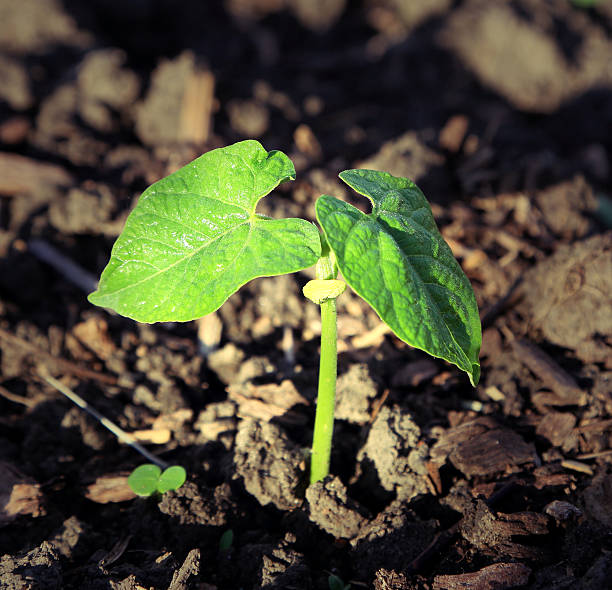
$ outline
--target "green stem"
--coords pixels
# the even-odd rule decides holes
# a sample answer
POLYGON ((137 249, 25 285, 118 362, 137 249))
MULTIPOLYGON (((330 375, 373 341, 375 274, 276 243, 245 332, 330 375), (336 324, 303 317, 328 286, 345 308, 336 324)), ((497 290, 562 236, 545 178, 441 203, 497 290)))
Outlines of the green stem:
POLYGON ((336 382, 337 374, 337 336, 336 313, 336 299, 332 298, 321 303, 321 345, 319 381, 311 459, 310 483, 312 484, 326 477, 329 471, 334 419, 336 382))

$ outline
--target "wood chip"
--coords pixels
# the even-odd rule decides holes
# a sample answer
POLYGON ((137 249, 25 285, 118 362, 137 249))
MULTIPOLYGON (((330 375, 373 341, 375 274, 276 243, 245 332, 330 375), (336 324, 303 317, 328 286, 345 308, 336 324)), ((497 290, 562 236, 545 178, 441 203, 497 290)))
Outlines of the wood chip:
POLYGON ((24 475, 12 465, 0 460, 0 526, 10 523, 21 515, 27 515, 37 517, 47 514, 43 503, 44 498, 39 485, 24 475))
POLYGON ((42 162, 12 153, 0 152, 0 195, 12 196, 21 193, 29 193, 55 186, 67 187, 72 185, 74 181, 73 177, 63 168, 59 166, 42 162))
POLYGON ((428 474, 429 479, 431 482, 434 489, 434 495, 441 495, 443 490, 443 486, 440 474, 440 470, 438 465, 431 461, 427 461, 425 464, 428 474))
POLYGON ((533 472, 534 477, 535 475, 534 487, 539 490, 549 487, 554 487, 565 488, 573 483, 575 479, 573 475, 567 473, 559 463, 549 463, 536 468, 533 472))
POLYGON ((472 504, 465 507, 464 517, 458 524, 461 535, 476 548, 486 551, 502 548, 505 555, 521 558, 534 558, 539 554, 540 549, 529 544, 519 542, 521 537, 541 536, 549 533, 549 518, 544 514, 533 512, 499 513, 494 511, 481 499, 472 500, 472 504))
POLYGON ((448 457, 455 467, 467 476, 493 474, 515 469, 522 464, 533 462, 535 458, 535 450, 532 444, 528 444, 515 432, 499 425, 492 419, 488 417, 482 417, 448 430, 431 449, 431 459, 441 465, 448 457))
POLYGON ((493 588, 496 590, 503 590, 525 585, 528 583, 531 572, 530 568, 520 563, 497 563, 486 567, 476 572, 463 574, 434 576, 433 590, 463 590, 468 588, 471 590, 489 590, 493 588))
POLYGON ((3 508, 3 513, 9 517, 20 515, 29 515, 37 517, 46 513, 42 505, 43 496, 39 484, 23 483, 13 485, 9 500, 3 508))
POLYGON ((201 432, 201 435, 197 439, 202 442, 213 441, 218 440, 229 448, 233 443, 233 434, 237 429, 236 407, 234 403, 230 401, 223 401, 225 402, 211 403, 206 406, 206 409, 201 412, 193 425, 194 430, 201 432))
POLYGON ((77 324, 73 327, 73 333, 78 340, 97 355, 101 360, 107 360, 113 356, 116 351, 116 347, 109 335, 108 330, 108 326, 105 320, 97 316, 93 316, 84 321, 77 324))
POLYGON ((300 124, 294 131, 294 140, 297 147, 300 151, 310 159, 314 161, 318 161, 322 159, 323 153, 321 146, 310 127, 304 124, 300 124))
POLYGON ((206 441, 216 441, 221 434, 234 432, 236 430, 237 424, 236 420, 232 418, 228 418, 209 422, 196 422, 193 429, 200 431, 202 434, 202 438, 206 441))
POLYGON ((377 347, 383 343, 385 335, 390 332, 390 328, 382 322, 373 329, 359 336, 356 336, 351 339, 351 343, 352 347, 358 349, 362 348, 377 347))
POLYGON ((499 402, 505 400, 506 398, 505 394, 496 386, 489 386, 484 389, 485 394, 494 401, 499 402))
POLYGON ((590 466, 584 463, 574 460, 567 459, 562 461, 561 460, 561 464, 564 468, 568 469, 587 474, 592 476, 594 473, 590 466))
POLYGON ((453 464, 467 476, 478 475, 484 475, 514 470, 518 466, 527 463, 534 462, 535 452, 533 445, 527 443, 517 434, 512 430, 500 427, 483 433, 472 438, 457 446, 451 454, 450 459, 453 464))
POLYGON ((439 137, 439 143, 441 147, 451 152, 458 152, 462 145, 468 129, 469 124, 469 120, 467 116, 460 114, 450 117, 440 132, 439 137))
POLYGON ((550 391, 541 390, 531 394, 531 401, 535 408, 542 414, 546 414, 549 410, 548 406, 565 406, 569 404, 565 399, 550 391))
POLYGON ((98 477, 95 482, 87 487, 86 497, 91 501, 102 504, 124 502, 136 498, 136 494, 131 489, 128 484, 128 474, 111 474, 98 477))
POLYGON ((526 340, 513 340, 512 345, 513 351, 517 358, 539 378, 543 381, 545 385, 566 401, 566 403, 573 405, 586 405, 586 394, 580 388, 575 380, 545 352, 535 344, 526 340))
POLYGON ((269 384, 256 386, 250 383, 228 386, 228 398, 237 403, 239 417, 250 417, 269 422, 274 419, 290 424, 304 424, 307 420, 306 416, 290 409, 297 405, 309 405, 309 401, 300 394, 291 380, 285 380, 279 384, 269 384))
POLYGON ((464 270, 468 272, 476 270, 484 266, 489 263, 489 259, 485 252, 479 249, 475 249, 477 250, 472 250, 463 258, 463 262, 462 266, 464 270))
MULTIPOLYGON (((132 431, 128 433, 131 437, 139 442, 151 444, 165 444, 169 442, 171 438, 171 431, 166 428, 162 428, 158 429, 152 429, 132 431)), ((123 440, 118 442, 124 444, 123 440)))
POLYGON ((498 227, 494 230, 485 230, 490 233, 492 239, 511 253, 522 253, 528 257, 535 257, 538 251, 526 241, 505 231, 500 231, 498 227))
POLYGON ((198 339, 201 354, 206 357, 212 352, 218 349, 222 337, 223 325, 219 316, 215 311, 197 320, 196 321, 198 328, 198 339))
POLYGON ((210 135, 212 123, 212 114, 214 106, 215 77, 211 72, 202 68, 194 68, 190 73, 185 83, 180 120, 180 129, 179 136, 180 140, 200 145, 206 143, 210 135))
POLYGON ((555 446, 561 447, 567 437, 571 434, 576 422, 576 418, 573 414, 556 412, 549 412, 541 420, 536 429, 536 433, 549 441, 555 446))
POLYGON ((534 512, 518 512, 510 514, 497 513, 498 523, 498 530, 507 538, 511 538, 515 536, 544 535, 549 532, 548 524, 548 520, 544 515, 534 512))
POLYGON ((185 423, 190 422, 193 418, 193 410, 189 408, 182 408, 169 414, 163 414, 159 416, 153 421, 152 428, 155 430, 163 430, 168 429, 173 432, 175 432, 181 428, 185 423))
POLYGON ((612 429, 612 419, 605 420, 597 420, 589 422, 585 424, 580 424, 579 429, 580 433, 594 433, 603 432, 607 430, 612 429))
POLYGON ((577 456, 577 459, 583 460, 594 459, 610 455, 612 454, 612 449, 607 450, 591 453, 582 454, 577 456))

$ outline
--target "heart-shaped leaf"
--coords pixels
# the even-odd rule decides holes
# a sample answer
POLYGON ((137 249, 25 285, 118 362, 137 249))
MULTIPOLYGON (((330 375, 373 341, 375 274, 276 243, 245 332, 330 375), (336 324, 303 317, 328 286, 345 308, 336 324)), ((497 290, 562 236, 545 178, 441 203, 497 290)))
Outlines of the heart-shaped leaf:
POLYGON ((165 469, 161 474, 157 483, 157 492, 162 494, 168 491, 178 489, 185 483, 187 474, 184 468, 178 465, 174 465, 165 469))
POLYGON ((151 464, 143 464, 133 470, 128 479, 128 484, 134 493, 140 496, 150 496, 157 491, 158 482, 161 474, 161 469, 157 465, 151 464))
POLYGON ((398 337, 412 346, 450 362, 467 372, 473 385, 478 382, 480 374, 478 356, 481 344, 481 328, 476 301, 471 285, 438 230, 430 207, 422 192, 409 180, 378 171, 362 170, 349 170, 341 173, 340 178, 357 192, 369 198, 373 207, 371 214, 365 214, 353 206, 328 195, 321 196, 316 203, 316 214, 346 282, 364 299, 368 302, 398 337))
POLYGON ((228 551, 231 547, 233 543, 234 538, 234 534, 232 529, 227 529, 222 535, 219 541, 219 550, 223 552, 228 551))
POLYGON ((128 478, 128 484, 134 493, 140 496, 148 497, 156 493, 163 494, 171 490, 175 490, 181 487, 186 481, 186 471, 182 466, 174 465, 167 468, 162 472, 160 467, 154 464, 143 464, 134 469, 128 478))
POLYGON ((271 219, 255 214, 256 203, 282 182, 296 177, 293 163, 280 151, 267 152, 257 141, 248 140, 208 152, 176 172, 152 185, 142 194, 112 250, 111 258, 101 277, 98 290, 89 296, 89 301, 97 305, 113 309, 120 314, 142 322, 187 321, 201 317, 219 308, 231 294, 255 277, 279 275, 298 271, 315 264, 320 254, 320 237, 314 225, 302 219, 271 219))

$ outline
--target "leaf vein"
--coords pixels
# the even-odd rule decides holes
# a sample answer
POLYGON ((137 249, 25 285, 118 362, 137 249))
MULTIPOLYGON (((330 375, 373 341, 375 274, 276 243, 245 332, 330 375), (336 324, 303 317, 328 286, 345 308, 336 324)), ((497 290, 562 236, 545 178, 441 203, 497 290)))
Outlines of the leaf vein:
POLYGON ((106 296, 115 295, 127 289, 136 287, 147 281, 151 280, 160 274, 168 271, 182 262, 194 256, 213 243, 247 222, 251 226, 253 225, 247 221, 246 221, 229 228, 214 238, 203 244, 198 248, 194 250, 186 256, 182 257, 166 267, 151 275, 145 278, 127 285, 126 286, 106 294, 106 296))

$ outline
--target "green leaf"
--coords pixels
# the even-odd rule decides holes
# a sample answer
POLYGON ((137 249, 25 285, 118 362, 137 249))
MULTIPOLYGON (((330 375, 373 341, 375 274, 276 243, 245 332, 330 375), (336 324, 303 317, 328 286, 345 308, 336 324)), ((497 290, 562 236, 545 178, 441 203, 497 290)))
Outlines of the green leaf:
POLYGON ((328 578, 328 585, 330 590, 348 590, 351 588, 351 584, 345 585, 342 579, 335 575, 331 574, 328 578))
POLYGON ((320 254, 320 237, 314 225, 302 219, 269 219, 255 213, 257 202, 284 181, 295 178, 295 170, 289 158, 280 151, 267 152, 257 141, 249 140, 208 152, 176 172, 152 185, 143 193, 112 250, 111 258, 101 277, 98 290, 88 296, 90 302, 142 322, 187 321, 201 317, 219 308, 231 294, 253 278, 295 272, 315 264, 320 254))
POLYGON ((157 483, 157 491, 162 494, 168 491, 180 488, 186 482, 186 470, 181 466, 175 465, 167 468, 161 474, 157 483))
POLYGON ((341 173, 340 178, 357 192, 369 198, 373 207, 372 214, 364 214, 352 205, 327 195, 320 196, 316 204, 316 214, 346 282, 364 299, 368 302, 398 337, 412 346, 450 362, 467 372, 473 385, 477 384, 480 374, 478 356, 481 344, 481 328, 476 301, 471 285, 437 229, 431 209, 424 195, 412 181, 382 172, 366 170, 349 170, 341 173))
POLYGON ((222 535, 219 541, 219 551, 226 551, 230 549, 233 543, 234 534, 232 529, 227 529, 222 535))
POLYGON ((570 0, 573 5, 580 8, 590 8, 596 5, 599 1, 600 0, 570 0))
POLYGON ((158 482, 162 470, 157 465, 151 464, 143 464, 138 467, 132 472, 128 478, 128 484, 134 493, 140 496, 150 496, 157 491, 158 482))

